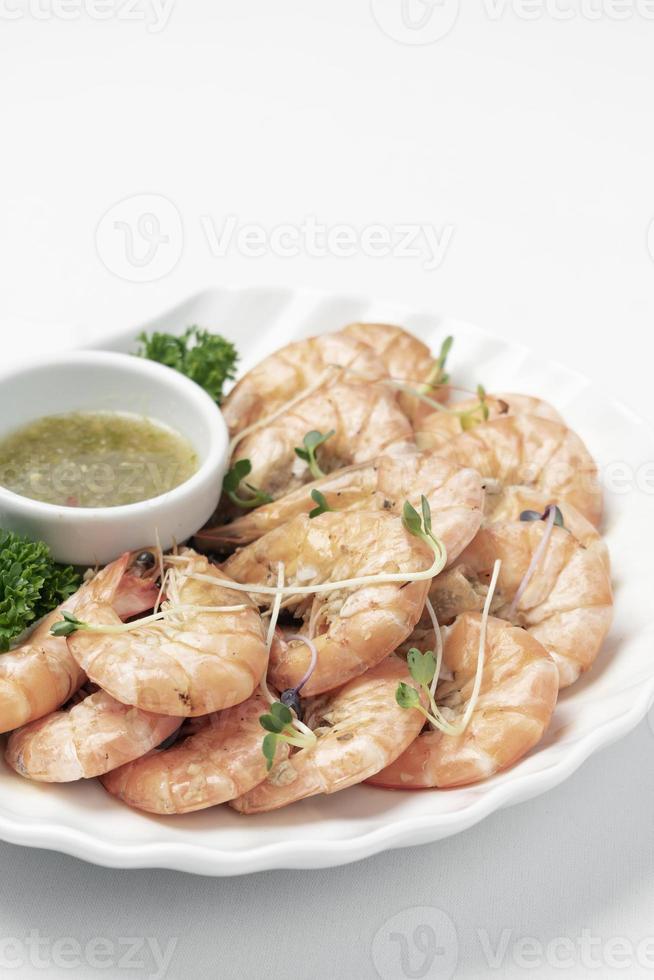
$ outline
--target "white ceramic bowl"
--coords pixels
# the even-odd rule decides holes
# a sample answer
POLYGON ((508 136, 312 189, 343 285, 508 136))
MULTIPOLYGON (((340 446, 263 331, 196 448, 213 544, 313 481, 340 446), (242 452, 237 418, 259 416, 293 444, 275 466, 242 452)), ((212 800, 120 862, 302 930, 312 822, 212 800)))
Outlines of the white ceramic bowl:
POLYGON ((158 538, 165 549, 188 538, 206 522, 216 508, 226 464, 228 440, 227 429, 219 408, 199 386, 175 371, 145 359, 118 353, 99 351, 79 351, 24 364, 0 373, 0 438, 43 416, 78 411, 120 411, 141 415, 174 429, 189 441, 199 457, 199 468, 187 481, 170 491, 146 501, 113 507, 91 508, 59 506, 26 498, 0 487, 0 526, 48 544, 57 561, 82 565, 106 564, 123 552, 152 544, 158 538))

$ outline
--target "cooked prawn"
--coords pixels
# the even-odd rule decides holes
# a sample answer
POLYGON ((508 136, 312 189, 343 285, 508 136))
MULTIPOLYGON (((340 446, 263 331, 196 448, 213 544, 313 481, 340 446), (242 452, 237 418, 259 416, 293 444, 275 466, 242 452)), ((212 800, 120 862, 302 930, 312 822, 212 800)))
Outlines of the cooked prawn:
MULTIPOLYGON (((340 333, 356 339, 369 346, 383 362, 391 379, 406 382, 409 387, 420 388, 420 384, 428 385, 435 380, 435 373, 438 365, 428 346, 407 331, 397 326, 378 323, 352 323, 341 330, 340 333)), ((408 417, 415 422, 430 411, 427 405, 405 391, 399 394, 399 402, 408 417)), ((437 401, 447 401, 449 390, 447 384, 428 388, 430 398, 437 401)))
POLYGON ((488 493, 499 492, 508 486, 517 485, 538 489, 552 501, 572 503, 595 527, 599 524, 602 510, 602 493, 595 464, 583 442, 572 430, 548 419, 527 415, 516 415, 497 419, 478 425, 472 430, 457 435, 438 450, 438 454, 462 466, 470 466, 480 473, 488 493))
MULTIPOLYGON (((194 811, 224 803, 247 792, 266 778, 266 761, 262 752, 263 730, 258 720, 268 707, 268 700, 258 691, 247 700, 224 711, 198 720, 195 731, 168 749, 152 752, 105 775, 101 780, 107 792, 133 807, 157 814, 176 814, 194 811)), ((278 751, 282 760, 287 753, 287 746, 281 744, 278 751)))
POLYGON ((544 521, 526 522, 497 522, 484 527, 461 555, 456 565, 433 581, 430 594, 439 622, 446 623, 462 612, 482 609, 493 563, 500 558, 502 565, 491 608, 493 614, 525 629, 547 649, 558 667, 561 687, 568 686, 592 665, 611 624, 613 599, 610 580, 605 567, 602 549, 591 545, 584 547, 564 528, 553 527, 545 552, 515 607, 514 601, 546 530, 544 521))
MULTIPOLYGON (((484 501, 484 514, 486 523, 516 521, 524 511, 530 510, 543 514, 548 506, 552 503, 551 497, 539 490, 522 486, 508 486, 498 493, 486 493, 484 501)), ((584 547, 592 547, 602 558, 608 572, 610 570, 610 559, 607 547, 596 527, 592 524, 569 502, 559 501, 558 506, 564 520, 564 526, 584 547)))
POLYGON ((85 675, 71 654, 65 638, 51 635, 50 629, 61 617, 63 611, 72 613, 100 589, 111 589, 114 614, 119 621, 146 611, 154 605, 158 590, 150 580, 139 576, 136 569, 130 569, 135 554, 126 554, 102 570, 41 622, 24 643, 0 657, 0 732, 10 731, 50 713, 69 700, 85 681, 85 675))
POLYGON ((434 366, 434 357, 428 346, 413 335, 399 326, 380 323, 357 322, 349 324, 333 336, 344 336, 353 338, 369 347, 382 361, 390 377, 418 382, 427 380, 430 373, 434 366))
POLYGON ((406 663, 393 655, 332 694, 317 698, 306 705, 305 720, 318 739, 311 747, 301 749, 275 764, 264 780, 244 795, 232 801, 230 805, 241 813, 252 814, 273 810, 314 795, 335 793, 361 782, 391 764, 414 740, 423 726, 424 718, 417 709, 401 709, 396 701, 395 694, 399 683, 413 684, 406 663))
MULTIPOLYGON (((487 623, 485 664, 479 696, 468 725, 461 735, 448 735, 440 731, 426 730, 389 766, 368 780, 373 785, 395 789, 446 788, 478 782, 513 764, 538 743, 548 725, 557 700, 558 680, 556 667, 544 648, 532 635, 492 616, 487 623)), ((449 630, 444 630, 443 667, 435 698, 442 714, 453 724, 464 715, 474 685, 480 636, 480 616, 464 613, 449 630)))
MULTIPOLYGON (((230 466, 240 459, 249 459, 252 467, 247 481, 276 499, 313 479, 309 466, 296 455, 295 448, 302 448, 304 436, 313 431, 334 434, 318 449, 318 458, 322 472, 330 472, 349 465, 369 460, 384 453, 399 453, 414 449, 413 432, 409 421, 398 405, 396 393, 389 389, 354 383, 339 383, 316 392, 301 401, 291 410, 247 435, 236 447, 230 466)), ((221 514, 234 514, 234 508, 225 499, 221 503, 221 514)))
POLYGON ((227 577, 204 558, 187 548, 181 554, 182 562, 175 563, 166 576, 166 600, 161 609, 171 617, 141 626, 135 621, 129 631, 111 631, 119 621, 112 607, 111 584, 80 605, 75 615, 85 623, 110 629, 106 632, 78 631, 68 638, 69 648, 74 658, 92 680, 119 701, 156 713, 177 716, 203 715, 239 703, 250 696, 265 672, 267 656, 263 625, 256 607, 246 595, 239 595, 235 605, 235 593, 222 586, 227 577), (197 581, 192 574, 202 574, 212 581, 197 581))
POLYGON ((475 397, 457 402, 449 406, 448 411, 433 411, 414 422, 414 428, 417 448, 421 450, 433 450, 439 448, 461 433, 487 420, 509 416, 522 415, 526 414, 563 424, 563 419, 553 406, 543 400, 528 395, 503 393, 485 396, 484 404, 489 415, 485 420, 479 398, 475 397))
MULTIPOLYGON (((302 514, 242 549, 224 563, 223 570, 236 581, 271 586, 276 583, 279 562, 284 563, 286 586, 309 586, 386 573, 413 573, 429 569, 430 555, 425 544, 405 530, 399 518, 382 511, 348 511, 341 513, 326 512, 313 519, 302 514)), ((318 653, 317 666, 302 692, 308 696, 332 690, 383 660, 411 633, 423 610, 430 579, 404 582, 368 583, 307 596, 290 596, 284 603, 284 609, 303 624, 292 632, 313 637, 318 653)), ((279 630, 272 645, 268 678, 279 691, 295 686, 305 674, 310 662, 310 651, 303 641, 285 641, 279 630)))
POLYGON ((369 382, 378 380, 387 376, 387 370, 383 362, 370 347, 351 336, 341 333, 331 333, 294 342, 282 348, 261 361, 239 380, 222 404, 222 412, 232 435, 269 416, 302 392, 316 384, 328 374, 331 367, 347 368, 348 378, 369 382))
POLYGON ((421 495, 426 497, 430 505, 434 532, 447 549, 448 563, 452 563, 475 535, 481 523, 483 496, 480 477, 475 471, 460 467, 434 454, 425 453, 383 457, 337 471, 298 489, 225 525, 205 529, 196 536, 196 543, 208 551, 227 552, 256 540, 269 531, 286 523, 298 515, 311 511, 317 504, 310 494, 315 490, 319 491, 333 510, 380 509, 399 515, 407 498, 415 507, 419 506, 421 495))
POLYGON ((8 740, 5 757, 9 765, 20 774, 33 780, 52 782, 65 782, 98 776, 141 756, 165 740, 179 727, 180 719, 145 712, 118 702, 105 692, 99 690, 65 710, 52 713, 12 733, 8 740))

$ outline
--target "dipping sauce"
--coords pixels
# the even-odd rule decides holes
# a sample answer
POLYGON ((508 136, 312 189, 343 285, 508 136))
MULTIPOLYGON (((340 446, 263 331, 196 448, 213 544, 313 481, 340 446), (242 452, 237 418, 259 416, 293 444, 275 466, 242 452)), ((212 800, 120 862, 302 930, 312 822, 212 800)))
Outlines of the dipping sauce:
POLYGON ((176 431, 142 416, 115 412, 78 412, 46 417, 35 421, 0 440, 0 485, 22 496, 52 504, 83 507, 109 507, 133 503, 153 498, 180 485, 197 471, 199 463, 193 446, 176 431))

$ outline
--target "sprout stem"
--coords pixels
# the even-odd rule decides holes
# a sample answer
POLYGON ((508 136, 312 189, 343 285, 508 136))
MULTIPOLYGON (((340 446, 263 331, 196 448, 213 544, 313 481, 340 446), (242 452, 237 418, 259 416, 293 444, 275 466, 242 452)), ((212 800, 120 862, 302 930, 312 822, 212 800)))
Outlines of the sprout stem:
POLYGON ((309 667, 298 684, 292 689, 298 694, 311 677, 317 664, 318 654, 317 648, 313 640, 301 634, 296 634, 289 634, 285 636, 285 641, 290 642, 297 641, 305 643, 309 647, 311 654, 311 659, 309 667))
POLYGON ((272 413, 240 431, 230 441, 228 449, 228 456, 230 460, 236 447, 242 440, 255 431, 270 424, 282 415, 290 411, 297 404, 320 389, 334 372, 342 370, 334 365, 329 365, 316 382, 300 392, 293 398, 281 406, 272 413))
POLYGON ((496 560, 494 565, 493 572, 481 618, 479 648, 477 666, 473 690, 465 712, 459 725, 454 727, 459 730, 455 734, 461 734, 467 728, 476 706, 480 691, 485 660, 486 637, 488 621, 492 599, 497 583, 501 566, 501 560, 496 560))
POLYGON ((227 589, 261 595, 307 595, 325 593, 342 589, 377 584, 423 581, 433 578, 441 572, 446 562, 446 553, 443 544, 437 540, 439 551, 431 545, 436 557, 429 568, 419 572, 393 573, 381 573, 376 575, 362 576, 350 579, 305 586, 288 585, 280 589, 255 583, 239 583, 222 580, 218 582, 210 576, 199 573, 190 573, 188 577, 198 581, 208 582, 227 589))
POLYGON ((135 631, 144 627, 161 622, 183 613, 221 613, 241 611, 249 607, 244 604, 229 606, 216 606, 182 605, 173 606, 129 623, 113 624, 97 624, 68 619, 63 619, 52 625, 51 633, 59 624, 67 622, 71 628, 68 634, 75 632, 88 632, 97 634, 116 635, 135 631))
POLYGON ((522 579, 513 599, 508 612, 507 617, 511 622, 515 618, 520 601, 525 592, 543 557, 549 542, 555 522, 556 516, 556 505, 550 504, 548 508, 547 518, 543 534, 538 546, 533 554, 526 572, 522 579))

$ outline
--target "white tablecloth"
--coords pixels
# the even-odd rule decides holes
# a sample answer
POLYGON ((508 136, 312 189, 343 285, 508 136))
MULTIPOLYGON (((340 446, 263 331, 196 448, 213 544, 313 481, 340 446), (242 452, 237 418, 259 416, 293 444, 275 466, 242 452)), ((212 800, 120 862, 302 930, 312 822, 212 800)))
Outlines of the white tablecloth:
MULTIPOLYGON (((290 283, 367 292, 472 319, 590 374, 652 420, 653 261, 647 233, 654 214, 654 129, 652 119, 654 21, 646 0, 565 0, 531 3, 473 0, 454 23, 454 0, 432 4, 397 0, 293 0, 230 2, 126 0, 3 0, 0 4, 0 360, 68 344, 136 323, 206 284, 290 283)), ((211 880, 162 871, 122 872, 98 869, 59 855, 0 844, 0 977, 300 977, 304 978, 503 977, 638 977, 654 970, 653 735, 648 723, 592 760, 560 788, 438 845, 385 854, 354 866, 310 873, 278 872, 231 880, 211 880)))

